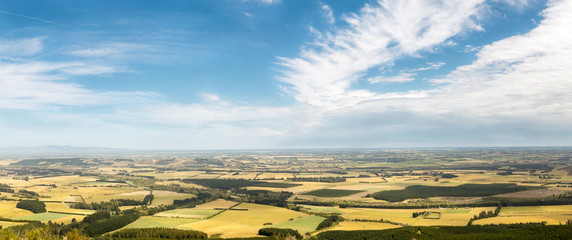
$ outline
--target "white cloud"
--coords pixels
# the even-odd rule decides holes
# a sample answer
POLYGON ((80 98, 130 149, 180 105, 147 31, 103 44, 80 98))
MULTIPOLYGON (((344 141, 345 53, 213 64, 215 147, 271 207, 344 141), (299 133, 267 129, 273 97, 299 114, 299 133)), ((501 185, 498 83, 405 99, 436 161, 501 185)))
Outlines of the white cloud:
POLYGON ((75 76, 96 75, 117 72, 115 68, 107 66, 90 64, 79 62, 64 62, 54 63, 33 61, 16 63, 4 61, 0 63, 0 108, 7 109, 40 109, 51 108, 61 106, 78 106, 100 104, 109 104, 128 101, 137 99, 140 100, 152 96, 152 93, 134 92, 93 91, 83 86, 67 80, 75 76))
POLYGON ((128 43, 114 42, 106 42, 108 43, 103 43, 91 48, 87 48, 77 49, 70 52, 70 54, 83 57, 122 57, 129 52, 138 51, 149 48, 151 47, 139 44, 128 43))
POLYGON ((277 4, 282 3, 282 0, 242 0, 240 1, 247 2, 257 2, 261 4, 266 4, 270 5, 273 4, 277 4))
POLYGON ((207 93, 203 93, 199 96, 204 100, 202 101, 209 102, 220 102, 221 100, 219 95, 207 93))
POLYGON ((412 71, 419 71, 434 70, 438 69, 447 64, 443 62, 437 62, 435 63, 428 63, 428 66, 424 67, 417 68, 415 69, 410 70, 412 71))
POLYGON ((41 38, 29 38, 27 39, 20 39, 16 40, 0 39, 0 54, 4 57, 15 57, 35 55, 43 50, 43 46, 41 38))
POLYGON ((333 24, 335 23, 335 19, 333 13, 333 11, 331 7, 321 2, 320 3, 321 11, 323 16, 325 17, 328 22, 328 23, 333 24))
POLYGON ((366 79, 369 83, 400 83, 411 82, 415 80, 416 73, 415 75, 415 73, 405 72, 406 73, 401 73, 398 75, 390 77, 380 76, 370 78, 366 79))
POLYGON ((363 76, 364 72, 373 67, 389 63, 403 55, 412 55, 437 45, 445 43, 448 39, 468 29, 475 29, 479 26, 473 21, 481 9, 482 0, 434 1, 417 1, 390 0, 379 1, 374 5, 367 5, 357 14, 348 15, 344 19, 350 26, 324 35, 313 43, 314 48, 307 48, 301 52, 297 58, 279 58, 279 64, 284 67, 283 76, 277 78, 283 82, 289 84, 297 101, 328 109, 356 104, 361 101, 375 98, 376 94, 363 90, 350 90, 351 85, 363 76))

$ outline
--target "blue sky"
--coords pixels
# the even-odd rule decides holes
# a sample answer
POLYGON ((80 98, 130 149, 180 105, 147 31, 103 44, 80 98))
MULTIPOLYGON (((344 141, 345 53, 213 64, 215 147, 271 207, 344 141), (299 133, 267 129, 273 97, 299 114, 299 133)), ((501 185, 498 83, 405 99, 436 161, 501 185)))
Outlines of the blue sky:
POLYGON ((331 0, 111 1, 20 0, 0 2, 0 136, 0 147, 64 145, 144 149, 220 149, 390 147, 520 146, 572 145, 572 30, 572 0, 424 0, 335 1, 331 0))

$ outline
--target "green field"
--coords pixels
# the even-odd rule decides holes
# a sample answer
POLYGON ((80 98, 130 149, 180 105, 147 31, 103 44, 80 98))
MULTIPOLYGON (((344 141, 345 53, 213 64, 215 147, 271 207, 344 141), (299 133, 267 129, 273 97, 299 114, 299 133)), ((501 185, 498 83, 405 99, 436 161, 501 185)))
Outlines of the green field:
POLYGON ((316 216, 309 216, 307 217, 306 217, 287 222, 271 226, 271 227, 276 228, 288 228, 296 230, 301 234, 304 234, 308 232, 312 232, 316 230, 317 226, 325 219, 324 217, 316 216))
POLYGON ((187 229, 178 225, 182 225, 200 221, 199 219, 179 218, 158 217, 152 216, 145 216, 140 218, 136 221, 123 228, 150 228, 159 227, 170 228, 174 228, 187 229))
POLYGON ((57 219, 69 217, 74 215, 60 213, 44 212, 46 213, 42 213, 36 214, 23 216, 17 217, 12 218, 12 219, 16 220, 20 220, 39 221, 45 222, 48 221, 52 221, 57 219))
POLYGON ((319 189, 321 190, 317 190, 306 193, 303 195, 309 195, 319 197, 343 197, 358 193, 363 191, 357 190, 349 190, 331 189, 319 189))
POLYGON ((315 206, 307 205, 298 205, 306 209, 308 209, 312 212, 323 213, 342 213, 337 208, 333 207, 315 206))

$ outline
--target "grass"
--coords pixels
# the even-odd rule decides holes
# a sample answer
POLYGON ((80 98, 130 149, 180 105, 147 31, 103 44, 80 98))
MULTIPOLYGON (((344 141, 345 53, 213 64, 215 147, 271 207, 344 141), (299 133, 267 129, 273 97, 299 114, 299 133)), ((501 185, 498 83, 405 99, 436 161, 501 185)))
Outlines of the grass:
POLYGON ((187 224, 195 222, 200 221, 199 219, 179 218, 160 217, 152 216, 145 216, 140 218, 136 221, 124 227, 125 228, 148 228, 161 227, 168 228, 189 229, 181 226, 187 224))
POLYGON ((321 190, 317 190, 306 193, 303 195, 309 195, 319 197, 343 197, 355 194, 363 191, 358 190, 349 190, 331 189, 319 189, 321 190))
POLYGON ((308 232, 312 232, 316 230, 317 226, 325 219, 324 217, 316 216, 309 216, 307 217, 306 217, 287 222, 271 226, 271 227, 276 228, 288 228, 296 230, 301 234, 304 234, 308 232))
POLYGON ((337 208, 333 207, 314 206, 309 205, 299 205, 302 207, 306 209, 308 209, 312 212, 325 213, 341 213, 337 208))
POLYGON ((45 222, 49 221, 61 223, 59 222, 71 222, 71 218, 76 218, 77 222, 82 220, 84 216, 79 215, 67 214, 60 213, 44 212, 46 213, 42 213, 36 214, 17 217, 12 218, 12 219, 17 220, 21 220, 38 221, 45 222))

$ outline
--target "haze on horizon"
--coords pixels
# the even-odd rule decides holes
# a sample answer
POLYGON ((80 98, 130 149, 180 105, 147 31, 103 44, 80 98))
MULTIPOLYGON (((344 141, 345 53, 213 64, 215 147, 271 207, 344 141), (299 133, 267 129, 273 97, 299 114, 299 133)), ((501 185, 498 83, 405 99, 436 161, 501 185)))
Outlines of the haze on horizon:
POLYGON ((62 145, 138 149, 244 149, 499 146, 572 146, 572 0, 378 0, 348 1, 318 0, 122 1, 21 0, 0 2, 0 147, 62 145))

